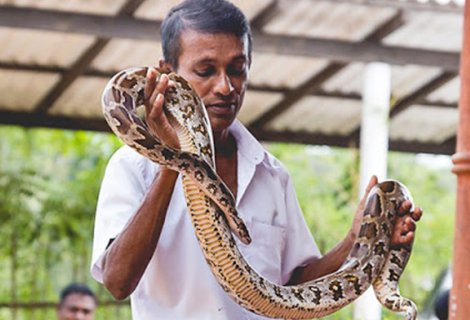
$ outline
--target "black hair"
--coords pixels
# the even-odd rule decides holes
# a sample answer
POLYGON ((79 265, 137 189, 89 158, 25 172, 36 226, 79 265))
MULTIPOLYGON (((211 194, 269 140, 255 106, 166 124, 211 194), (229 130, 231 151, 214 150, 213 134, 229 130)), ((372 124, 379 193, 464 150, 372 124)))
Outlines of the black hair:
POLYGON ((247 35, 248 45, 248 58, 251 63, 252 36, 250 25, 245 15, 233 4, 225 0, 187 0, 172 8, 163 21, 161 28, 161 37, 164 60, 172 66, 176 70, 178 67, 178 60, 181 53, 180 42, 180 36, 183 30, 188 29, 204 33, 226 33, 233 34, 241 38, 247 35))
POLYGON ((62 304, 67 297, 72 294, 77 293, 83 295, 92 297, 96 304, 97 302, 97 298, 93 291, 87 286, 85 284, 77 283, 72 283, 70 284, 64 288, 62 290, 60 294, 60 304, 62 304))

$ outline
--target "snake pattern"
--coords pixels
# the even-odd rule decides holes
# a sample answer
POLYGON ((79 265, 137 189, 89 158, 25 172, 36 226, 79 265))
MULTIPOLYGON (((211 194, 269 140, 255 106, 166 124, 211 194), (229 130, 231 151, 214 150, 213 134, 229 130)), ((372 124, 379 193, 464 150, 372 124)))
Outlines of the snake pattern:
POLYGON ((174 85, 166 90, 164 103, 165 111, 180 140, 180 150, 166 146, 150 133, 144 118, 138 115, 144 104, 144 89, 148 67, 128 68, 116 74, 108 83, 103 91, 102 102, 104 117, 115 134, 125 143, 147 158, 159 164, 181 172, 186 200, 196 235, 211 271, 223 289, 239 304, 252 312, 272 318, 295 319, 307 319, 323 317, 339 310, 353 301, 372 285, 379 301, 390 310, 404 313, 407 320, 414 320, 418 311, 412 301, 399 295, 398 282, 411 254, 411 247, 390 247, 390 240, 394 220, 398 213, 398 208, 403 201, 412 198, 406 187, 397 181, 390 180, 377 184, 369 193, 359 233, 345 262, 337 271, 314 280, 298 285, 279 285, 266 280, 250 267, 241 254, 231 233, 248 245, 251 241, 248 230, 236 211, 234 197, 216 172, 210 124, 204 105, 187 81, 175 73, 168 74, 174 85))

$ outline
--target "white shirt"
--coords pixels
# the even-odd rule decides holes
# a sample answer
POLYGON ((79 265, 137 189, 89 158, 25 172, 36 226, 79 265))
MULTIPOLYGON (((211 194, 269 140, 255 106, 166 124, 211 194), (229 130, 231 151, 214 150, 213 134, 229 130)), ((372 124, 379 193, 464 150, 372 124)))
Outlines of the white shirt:
MULTIPOLYGON (((237 209, 245 222, 252 238, 252 242, 249 246, 237 241, 241 252, 249 264, 262 276, 278 284, 286 284, 295 268, 306 263, 310 258, 320 256, 319 251, 306 225, 299 207, 292 182, 286 170, 279 161, 269 154, 239 122, 235 121, 230 129, 236 140, 238 149, 238 180, 237 209)), ((131 296, 133 319, 140 320, 171 319, 265 319, 241 308, 219 287, 206 262, 195 236, 186 205, 180 176, 176 183, 157 248, 137 287, 131 296)), ((92 275, 97 281, 102 282, 102 256, 109 241, 117 236, 128 220, 138 209, 158 170, 158 166, 125 145, 117 151, 109 161, 101 187, 96 214, 92 263, 92 275)))

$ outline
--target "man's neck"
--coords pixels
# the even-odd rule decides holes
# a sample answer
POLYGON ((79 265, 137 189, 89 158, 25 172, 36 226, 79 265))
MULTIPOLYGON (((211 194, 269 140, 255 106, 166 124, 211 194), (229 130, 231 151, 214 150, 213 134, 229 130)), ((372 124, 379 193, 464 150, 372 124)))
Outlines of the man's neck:
POLYGON ((221 156, 226 157, 231 156, 237 151, 237 147, 235 139, 228 129, 227 129, 223 132, 214 134, 214 141, 215 151, 216 157, 221 156))

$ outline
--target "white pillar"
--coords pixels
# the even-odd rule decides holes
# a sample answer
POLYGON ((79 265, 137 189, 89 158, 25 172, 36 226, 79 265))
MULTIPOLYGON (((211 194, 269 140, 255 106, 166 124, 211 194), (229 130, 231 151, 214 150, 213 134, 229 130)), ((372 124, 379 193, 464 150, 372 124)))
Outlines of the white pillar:
MULTIPOLYGON (((380 181, 386 178, 387 173, 388 131, 388 120, 391 91, 391 69, 388 64, 380 63, 370 63, 366 66, 363 93, 363 104, 361 125, 360 146, 360 193, 359 197, 361 198, 372 174, 377 175, 380 181)), ((354 320, 377 320, 381 319, 381 308, 371 287, 368 291, 355 302, 354 311, 354 320)))

